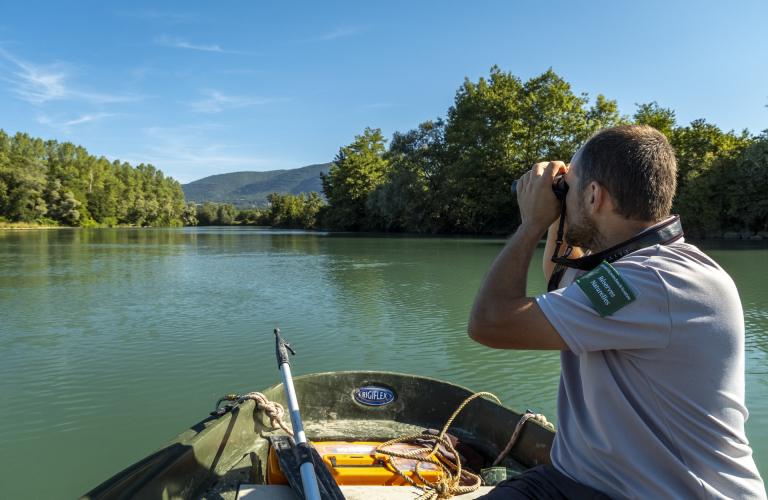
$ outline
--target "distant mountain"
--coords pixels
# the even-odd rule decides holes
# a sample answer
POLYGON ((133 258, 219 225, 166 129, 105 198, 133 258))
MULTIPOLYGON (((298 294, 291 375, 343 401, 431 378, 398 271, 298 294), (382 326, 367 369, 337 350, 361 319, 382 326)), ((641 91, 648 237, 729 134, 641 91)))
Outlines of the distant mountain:
POLYGON ((280 194, 286 194, 290 193, 297 195, 301 192, 309 194, 312 190, 322 194, 322 187, 319 174, 329 172, 331 163, 312 165, 292 170, 277 170, 261 172, 240 172, 216 175, 207 177, 181 186, 187 202, 191 201, 200 204, 206 201, 217 203, 229 203, 239 206, 248 206, 252 205, 261 206, 267 204, 267 195, 276 192, 280 194))

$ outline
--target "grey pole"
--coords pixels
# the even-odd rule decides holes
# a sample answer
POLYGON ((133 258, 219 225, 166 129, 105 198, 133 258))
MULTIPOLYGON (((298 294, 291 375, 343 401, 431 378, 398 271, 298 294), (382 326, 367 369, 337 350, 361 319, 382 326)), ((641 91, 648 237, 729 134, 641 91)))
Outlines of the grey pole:
POLYGON ((304 431, 292 378, 287 351, 296 352, 279 336, 279 329, 275 329, 277 358, 282 377, 290 414, 291 421, 299 452, 299 467, 303 485, 305 500, 321 500, 320 493, 309 448, 309 444, 304 431))

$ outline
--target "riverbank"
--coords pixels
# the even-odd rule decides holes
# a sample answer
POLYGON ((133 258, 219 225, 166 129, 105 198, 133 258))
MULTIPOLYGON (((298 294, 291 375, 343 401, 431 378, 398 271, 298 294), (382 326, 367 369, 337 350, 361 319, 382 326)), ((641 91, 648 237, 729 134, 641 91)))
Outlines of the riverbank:
POLYGON ((0 229, 57 229, 62 226, 41 225, 36 223, 14 222, 0 221, 0 229))
POLYGON ((47 229, 103 229, 126 228, 147 228, 151 226, 124 225, 107 225, 85 226, 59 226, 41 225, 19 222, 0 222, 0 230, 24 230, 47 229))

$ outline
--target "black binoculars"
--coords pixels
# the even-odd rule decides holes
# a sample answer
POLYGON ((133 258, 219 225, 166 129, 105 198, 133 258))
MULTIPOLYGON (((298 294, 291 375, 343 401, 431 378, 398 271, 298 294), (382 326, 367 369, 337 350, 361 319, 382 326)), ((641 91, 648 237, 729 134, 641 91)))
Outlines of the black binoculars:
MULTIPOLYGON (((557 199, 562 201, 564 200, 569 188, 568 184, 564 180, 564 173, 558 173, 555 177, 552 186, 553 191, 557 199)), ((517 200, 517 194, 516 189, 519 178, 513 182, 511 186, 511 193, 513 198, 517 200)))

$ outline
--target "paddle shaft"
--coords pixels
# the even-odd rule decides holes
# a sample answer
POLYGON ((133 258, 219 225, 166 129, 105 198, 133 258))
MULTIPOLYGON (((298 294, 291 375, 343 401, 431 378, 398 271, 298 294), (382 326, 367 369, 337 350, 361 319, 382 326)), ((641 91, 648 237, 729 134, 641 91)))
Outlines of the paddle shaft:
MULTIPOLYGON (((292 380, 292 376, 288 359, 285 342, 279 335, 279 330, 275 330, 278 362, 282 377, 288 405, 292 425, 297 444, 308 443, 302 424, 297 398, 292 380)), ((321 498, 313 463, 312 461, 306 461, 299 466, 303 487, 305 500, 320 500, 321 498)))

